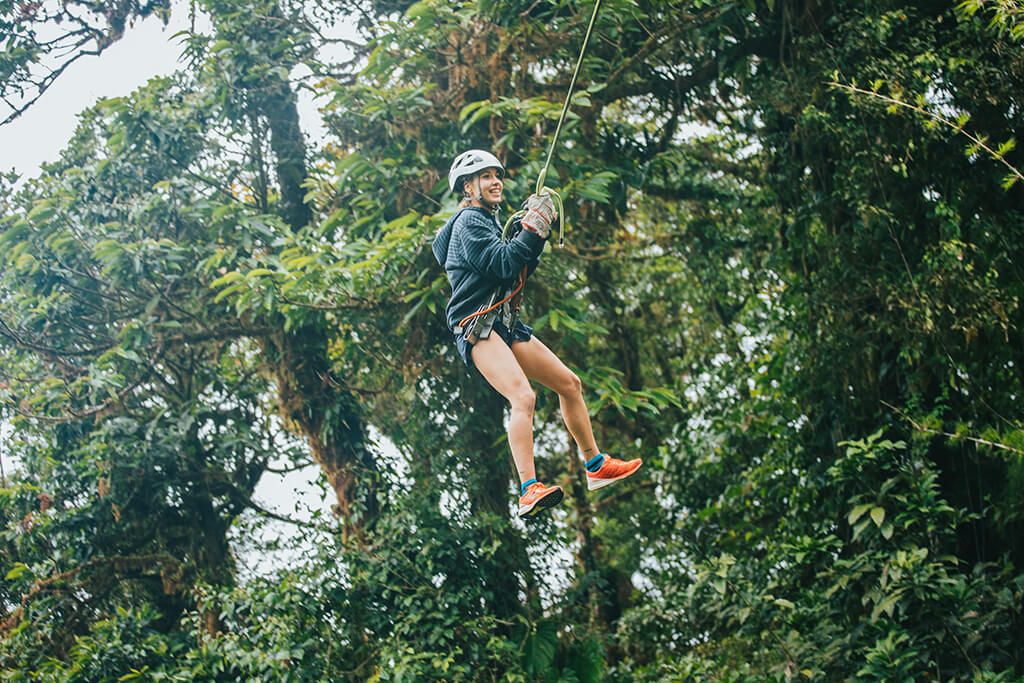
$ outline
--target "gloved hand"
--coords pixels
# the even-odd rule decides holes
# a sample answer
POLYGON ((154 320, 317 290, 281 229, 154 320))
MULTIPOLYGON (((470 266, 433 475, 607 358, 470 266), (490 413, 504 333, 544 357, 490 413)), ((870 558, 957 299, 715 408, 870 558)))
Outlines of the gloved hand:
POLYGON ((546 194, 541 195, 531 194, 524 203, 523 207, 527 214, 520 220, 523 226, 539 234, 542 238, 547 239, 550 233, 551 225, 557 217, 556 209, 550 195, 546 194))

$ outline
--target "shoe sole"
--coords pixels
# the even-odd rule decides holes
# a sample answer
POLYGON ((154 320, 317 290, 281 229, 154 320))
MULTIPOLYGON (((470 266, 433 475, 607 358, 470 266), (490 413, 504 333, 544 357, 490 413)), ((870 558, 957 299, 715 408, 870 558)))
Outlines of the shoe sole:
POLYGON ((543 510, 555 506, 563 500, 564 492, 560 489, 551 492, 539 499, 529 506, 524 506, 520 505, 518 517, 523 518, 528 518, 533 516, 543 510))
POLYGON ((607 486, 615 482, 633 475, 642 465, 642 461, 634 470, 618 476, 610 478, 592 478, 588 475, 588 490, 597 490, 607 486))

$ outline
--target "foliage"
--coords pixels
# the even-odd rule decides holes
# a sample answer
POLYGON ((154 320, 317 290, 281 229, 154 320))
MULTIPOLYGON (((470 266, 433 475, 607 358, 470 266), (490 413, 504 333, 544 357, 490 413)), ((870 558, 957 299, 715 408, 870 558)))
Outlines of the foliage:
MULTIPOLYGON (((794 680, 1013 680, 1022 674, 1024 429, 1016 405, 1023 389, 1021 184, 1006 181, 1020 167, 1022 68, 1017 3, 605 1, 547 182, 566 198, 568 248, 548 251, 527 287, 525 319, 583 380, 603 450, 646 460, 640 475, 612 490, 589 494, 551 394, 539 391, 536 420, 539 472, 570 495, 560 510, 526 526, 513 519, 501 400, 457 359, 442 318, 448 286, 427 245, 454 208, 443 174, 456 151, 492 147, 507 163, 508 212, 533 188, 591 10, 574 3, 196 2, 211 30, 186 34, 183 71, 88 110, 61 160, 1 198, 0 409, 16 430, 11 449, 21 465, 0 496, 1 660, 10 680, 794 680), (296 526, 287 567, 252 577, 239 569, 262 546, 234 527, 264 511, 252 496, 269 468, 318 465, 336 516, 296 526), (302 135, 295 96, 299 86, 318 94, 327 133, 313 145, 302 135), (359 28, 349 57, 330 56, 331 32, 344 15, 359 28)), ((32 56, 4 43, 12 88, 32 89, 32 56)), ((20 17, 18 41, 42 26, 20 17)))
MULTIPOLYGON (((970 679, 980 671, 1007 672, 1017 667, 1012 633, 1021 624, 1020 599, 1024 582, 1007 563, 969 566, 952 554, 963 512, 952 509, 939 493, 936 471, 906 443, 883 440, 880 433, 845 445, 846 451, 820 478, 794 472, 801 484, 790 489, 794 502, 814 500, 820 515, 814 524, 793 516, 774 528, 748 532, 742 537, 706 525, 746 501, 724 501, 696 516, 700 521, 685 526, 677 543, 692 563, 665 571, 664 581, 687 585, 681 594, 669 594, 633 614, 626 633, 657 631, 661 613, 685 613, 699 631, 688 636, 701 642, 702 658, 719 664, 732 661, 739 671, 747 661, 764 667, 764 672, 829 680, 852 675, 869 680, 970 679), (760 551, 755 562, 741 556, 736 543, 755 545, 760 551)), ((671 630, 652 644, 677 650, 678 631, 671 630)), ((752 473, 752 486, 767 486, 752 473)))

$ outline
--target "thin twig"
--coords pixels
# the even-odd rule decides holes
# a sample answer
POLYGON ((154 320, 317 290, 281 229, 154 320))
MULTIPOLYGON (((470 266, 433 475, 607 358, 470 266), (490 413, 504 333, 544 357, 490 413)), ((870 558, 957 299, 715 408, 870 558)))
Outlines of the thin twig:
POLYGON ((954 439, 964 439, 982 445, 989 446, 1010 451, 1024 456, 1024 451, 998 442, 971 436, 951 433, 933 429, 923 426, 910 417, 902 410, 882 399, 881 403, 895 412, 908 421, 917 430, 954 439))
POLYGON ((1010 163, 1005 160, 1004 156, 992 149, 976 136, 968 132, 960 125, 924 108, 875 92, 829 80, 828 85, 847 90, 854 93, 861 94, 876 98, 893 105, 897 105, 927 116, 961 133, 1004 165, 1018 178, 1024 182, 1024 174, 1010 163))
POLYGON ((281 514, 272 511, 260 505, 248 497, 242 497, 245 504, 259 514, 278 521, 301 527, 313 529, 318 529, 318 525, 302 520, 297 520, 281 514))

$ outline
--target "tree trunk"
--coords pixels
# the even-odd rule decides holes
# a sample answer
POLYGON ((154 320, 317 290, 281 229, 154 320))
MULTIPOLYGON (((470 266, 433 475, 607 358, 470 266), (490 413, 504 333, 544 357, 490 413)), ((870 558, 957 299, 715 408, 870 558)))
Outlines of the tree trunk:
POLYGON ((323 325, 309 325, 288 333, 280 332, 262 347, 277 380, 280 413, 289 427, 305 436, 309 441, 314 459, 323 470, 337 500, 335 511, 346 523, 345 534, 362 529, 375 518, 379 510, 377 498, 378 474, 376 463, 366 444, 365 428, 360 409, 351 393, 332 376, 327 353, 328 340, 323 325))
POLYGON ((306 178, 306 144, 300 125, 295 95, 288 83, 279 82, 270 86, 270 91, 261 104, 267 120, 270 132, 270 146, 275 158, 275 168, 281 199, 279 213, 294 231, 312 222, 312 211, 304 201, 305 190, 301 187, 306 178))
MULTIPOLYGON (((328 349, 329 343, 325 321, 318 320, 289 332, 283 331, 272 336, 273 351, 271 363, 278 385, 281 413, 285 420, 309 439, 313 457, 323 470, 336 496, 335 513, 345 521, 345 535, 363 528, 379 513, 376 495, 378 481, 376 463, 366 446, 365 427, 357 401, 348 389, 332 377, 328 349)), ((312 222, 312 210, 305 204, 302 184, 306 178, 306 144, 300 125, 295 95, 288 83, 282 81, 270 85, 261 105, 267 120, 281 200, 278 212, 293 230, 297 231, 312 222)))

